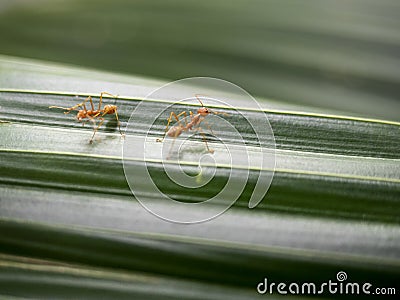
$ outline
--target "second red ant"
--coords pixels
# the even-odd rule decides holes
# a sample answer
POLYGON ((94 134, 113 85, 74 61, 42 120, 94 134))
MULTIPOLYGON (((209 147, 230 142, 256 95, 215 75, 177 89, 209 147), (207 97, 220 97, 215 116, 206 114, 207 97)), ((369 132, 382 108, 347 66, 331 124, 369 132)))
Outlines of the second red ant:
POLYGON ((189 111, 190 122, 188 122, 187 117, 187 113, 188 112, 184 111, 178 114, 171 112, 168 121, 165 131, 164 136, 160 139, 155 140, 158 142, 162 142, 166 135, 175 139, 182 134, 182 132, 193 130, 194 131, 198 131, 202 136, 204 142, 209 153, 214 153, 214 150, 209 148, 205 135, 202 129, 199 125, 203 122, 205 123, 211 132, 213 132, 211 128, 207 123, 205 119, 207 115, 214 114, 221 114, 227 116, 227 113, 217 112, 210 109, 204 106, 203 102, 198 98, 199 94, 194 95, 200 103, 202 107, 197 110, 197 114, 195 114, 191 111, 189 111), (174 126, 169 128, 172 118, 175 118, 178 124, 174 126), (184 116, 185 125, 181 123, 180 117, 184 116))
POLYGON ((100 97, 98 109, 95 109, 91 95, 82 102, 72 107, 67 108, 63 107, 55 106, 51 106, 48 108, 58 108, 66 110, 65 115, 73 111, 78 111, 76 117, 79 122, 84 121, 82 120, 87 119, 95 124, 95 120, 99 118, 100 122, 94 129, 93 135, 89 142, 92 143, 97 130, 101 127, 104 122, 104 116, 108 114, 115 114, 120 134, 123 136, 125 135, 121 132, 120 123, 117 111, 118 109, 116 105, 105 105, 102 109, 102 101, 103 95, 108 95, 115 98, 118 97, 106 92, 101 92, 100 97), (85 102, 90 101, 91 109, 87 110, 85 102))

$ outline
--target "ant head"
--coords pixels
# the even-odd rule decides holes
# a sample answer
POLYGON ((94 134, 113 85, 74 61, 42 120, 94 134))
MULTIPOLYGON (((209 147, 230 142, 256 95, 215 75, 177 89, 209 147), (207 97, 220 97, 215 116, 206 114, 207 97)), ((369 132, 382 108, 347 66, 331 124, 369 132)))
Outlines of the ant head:
POLYGON ((109 114, 114 114, 116 112, 117 108, 117 106, 115 105, 105 105, 103 111, 104 109, 104 113, 109 114))
POLYGON ((205 107, 204 106, 204 105, 200 99, 200 97, 199 99, 200 94, 196 94, 195 96, 200 103, 202 107, 197 110, 197 113, 201 115, 202 116, 206 116, 211 113, 213 112, 209 109, 205 107))
POLYGON ((197 112, 199 114, 202 116, 206 116, 211 113, 213 112, 209 109, 205 107, 202 107, 198 109, 197 112))

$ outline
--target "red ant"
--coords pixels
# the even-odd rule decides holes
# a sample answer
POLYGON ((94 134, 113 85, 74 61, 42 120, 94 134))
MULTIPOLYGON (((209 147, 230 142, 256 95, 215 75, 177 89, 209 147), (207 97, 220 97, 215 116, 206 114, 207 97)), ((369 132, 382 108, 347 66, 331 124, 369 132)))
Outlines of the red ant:
MULTIPOLYGON (((108 114, 115 114, 116 119, 118 123, 119 133, 120 131, 121 136, 125 136, 121 131, 119 117, 118 119, 117 106, 115 105, 105 105, 103 109, 101 109, 102 103, 102 99, 104 94, 111 96, 115 98, 118 97, 103 91, 100 95, 99 105, 97 111, 94 107, 93 101, 91 96, 89 96, 81 103, 69 108, 67 108, 56 106, 51 106, 48 108, 58 108, 66 110, 63 114, 67 114, 73 111, 78 111, 76 117, 79 122, 86 118, 91 121, 95 124, 95 118, 100 120, 99 126, 95 127, 92 137, 88 143, 92 143, 95 135, 97 131, 101 126, 104 122, 105 119, 103 117, 108 114), (87 110, 85 103, 89 100, 91 105, 91 110, 87 110), (84 109, 77 109, 82 108, 84 109)), ((86 123, 84 121, 83 125, 86 123)))
POLYGON ((195 114, 191 111, 189 111, 190 118, 190 122, 187 121, 187 113, 185 110, 177 115, 175 112, 171 112, 168 121, 163 138, 155 140, 158 142, 162 142, 166 135, 175 139, 179 136, 185 131, 194 130, 199 131, 206 146, 209 153, 214 153, 214 150, 210 149, 207 142, 206 137, 201 127, 194 127, 200 125, 200 123, 204 121, 211 132, 213 131, 210 126, 206 123, 205 117, 210 114, 221 114, 226 116, 229 114, 214 111, 204 106, 204 105, 198 96, 201 96, 198 94, 194 95, 200 103, 202 107, 197 110, 197 114, 195 114), (171 121, 174 116, 178 124, 170 128, 169 127, 171 121), (184 126, 179 118, 179 117, 184 116, 185 124, 184 126))

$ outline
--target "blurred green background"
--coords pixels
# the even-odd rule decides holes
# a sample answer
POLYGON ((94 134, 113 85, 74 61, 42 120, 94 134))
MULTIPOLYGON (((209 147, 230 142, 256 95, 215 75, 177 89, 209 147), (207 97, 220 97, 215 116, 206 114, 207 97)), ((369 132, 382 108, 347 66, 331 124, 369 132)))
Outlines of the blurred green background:
POLYGON ((157 1, 136 0, 132 1, 79 0, 26 1, 0 1, 0 54, 6 54, 74 64, 101 69, 166 79, 177 79, 193 76, 209 76, 228 80, 239 85, 255 96, 275 99, 283 102, 330 109, 356 115, 400 121, 400 102, 398 98, 400 90, 400 2, 396 0, 350 0, 328 1, 324 0, 292 1, 288 0, 260 1, 235 0, 231 1, 212 0, 192 1, 185 0, 157 1))

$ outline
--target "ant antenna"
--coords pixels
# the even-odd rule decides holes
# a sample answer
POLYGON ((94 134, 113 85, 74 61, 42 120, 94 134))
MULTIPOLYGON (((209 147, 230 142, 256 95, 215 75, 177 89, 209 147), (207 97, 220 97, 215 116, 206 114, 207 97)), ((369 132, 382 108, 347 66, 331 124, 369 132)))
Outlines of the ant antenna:
POLYGON ((204 105, 200 99, 199 96, 204 96, 206 95, 199 94, 195 94, 195 96, 202 106, 203 108, 204 106, 204 105))

